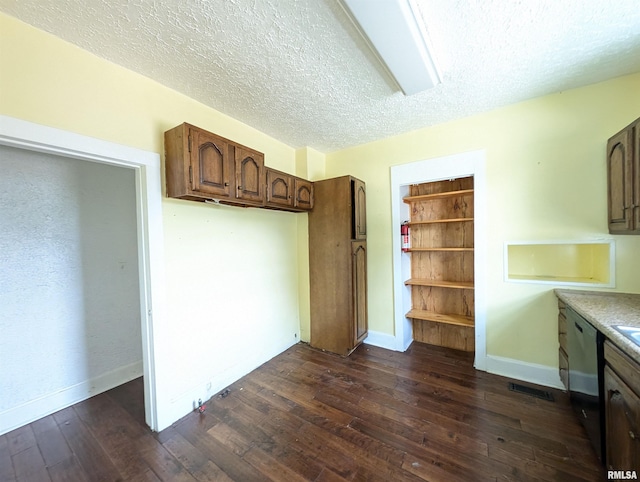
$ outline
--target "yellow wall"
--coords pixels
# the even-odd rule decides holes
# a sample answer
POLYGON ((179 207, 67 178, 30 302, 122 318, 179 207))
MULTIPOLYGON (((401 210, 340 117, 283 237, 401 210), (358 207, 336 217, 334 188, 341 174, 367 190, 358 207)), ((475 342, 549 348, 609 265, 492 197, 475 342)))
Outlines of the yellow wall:
MULTIPOLYGON (((0 113, 78 133, 161 153, 163 132, 184 120, 264 152, 267 165, 314 179, 351 174, 366 181, 368 192, 369 306, 370 330, 393 335, 392 240, 389 172, 390 166, 484 148, 487 158, 489 236, 487 257, 489 262, 487 330, 487 353, 550 366, 556 365, 555 302, 549 286, 507 283, 503 282, 503 246, 505 241, 608 239, 606 224, 605 142, 608 137, 640 115, 640 74, 630 76, 513 105, 494 111, 326 155, 310 149, 295 150, 269 136, 178 93, 0 13, 0 113)), ((213 311, 225 328, 211 334, 239 337, 256 334, 255 346, 283 344, 282 334, 298 328, 303 339, 308 339, 308 289, 306 215, 207 206, 167 199, 163 203, 167 267, 169 318, 186 351, 191 341, 204 351, 200 336, 185 335, 181 331, 192 320, 208 321, 212 309, 207 297, 220 286, 236 288, 226 290, 213 311), (265 304, 259 316, 257 312, 239 313, 253 293, 251 289, 270 284, 274 268, 281 286, 254 301, 265 304), (247 262, 259 263, 261 252, 278 261, 277 267, 261 264, 257 274, 247 262), (212 275, 222 262, 231 275, 212 275), (261 319, 242 325, 242 320, 256 316, 261 319), (285 321, 276 320, 276 311, 284 313, 285 321), (232 253, 228 259, 219 258, 219 253, 232 253)), ((617 236, 617 291, 640 292, 640 237, 617 236)), ((201 381, 195 377, 176 388, 187 390, 201 381)))
MULTIPOLYGON (((581 240, 610 237, 607 231, 605 154, 606 139, 640 116, 640 73, 589 86, 520 103, 479 115, 333 153, 327 155, 326 174, 330 177, 349 173, 367 182, 368 197, 369 301, 370 329, 393 334, 392 239, 390 199, 390 166, 474 150, 485 149, 488 201, 488 269, 487 354, 550 366, 557 365, 556 309, 551 287, 543 285, 507 283, 503 281, 503 250, 505 241, 562 240, 581 240)), ((615 236, 617 247, 617 291, 640 292, 640 236, 615 236)))
MULTIPOLYGON (((308 316, 308 279, 300 260, 308 259, 307 244, 298 242, 300 232, 306 233, 306 214, 210 205, 164 198, 163 203, 164 242, 166 274, 167 312, 163 318, 165 325, 157 328, 168 335, 172 345, 156 352, 170 353, 170 360, 161 361, 174 372, 162 375, 172 383, 165 391, 178 417, 192 409, 192 400, 207 398, 226 386, 233 378, 265 361, 300 339, 300 317, 308 316)), ((294 149, 242 123, 144 77, 106 61, 48 34, 0 13, 0 114, 162 154, 163 150, 163 132, 183 122, 189 122, 265 153, 265 164, 292 173, 297 171, 297 154, 294 149)), ((308 167, 315 173, 318 153, 309 152, 308 167)))

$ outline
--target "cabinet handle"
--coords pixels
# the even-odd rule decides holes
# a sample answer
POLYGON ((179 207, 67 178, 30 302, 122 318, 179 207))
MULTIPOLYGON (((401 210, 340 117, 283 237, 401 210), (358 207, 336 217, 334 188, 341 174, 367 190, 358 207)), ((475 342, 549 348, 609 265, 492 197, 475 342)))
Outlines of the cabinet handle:
POLYGON ((225 187, 229 186, 229 182, 225 182, 224 185, 225 187))
POLYGON ((636 436, 634 432, 630 430, 629 433, 630 438, 634 440, 635 440, 636 436))

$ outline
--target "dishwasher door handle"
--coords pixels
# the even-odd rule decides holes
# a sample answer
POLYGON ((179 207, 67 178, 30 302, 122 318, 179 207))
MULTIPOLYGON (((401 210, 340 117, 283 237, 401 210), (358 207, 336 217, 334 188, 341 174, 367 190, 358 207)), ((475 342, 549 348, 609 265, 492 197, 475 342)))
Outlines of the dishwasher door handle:
POLYGON ((582 333, 583 332, 583 328, 576 322, 574 322, 575 327, 582 333))

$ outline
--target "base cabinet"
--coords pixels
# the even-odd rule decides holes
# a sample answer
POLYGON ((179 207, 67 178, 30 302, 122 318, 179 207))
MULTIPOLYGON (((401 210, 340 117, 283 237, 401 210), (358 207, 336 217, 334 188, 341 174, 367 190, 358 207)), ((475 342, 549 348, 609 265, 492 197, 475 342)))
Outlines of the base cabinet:
POLYGON ((310 308, 310 344, 314 347, 344 356, 349 355, 366 337, 368 332, 367 311, 367 259, 365 205, 365 184, 349 175, 337 178, 314 182, 315 205, 308 218, 309 228, 310 308))
POLYGON ((605 397, 606 431, 606 463, 609 470, 623 471, 640 469, 640 377, 638 377, 640 366, 632 360, 614 345, 607 341, 605 347, 604 391, 605 397))
POLYGON ((558 330, 559 352, 559 373, 561 381, 568 392, 569 390, 569 368, 568 349, 567 330, 566 307, 565 303, 561 300, 558 300, 558 330))

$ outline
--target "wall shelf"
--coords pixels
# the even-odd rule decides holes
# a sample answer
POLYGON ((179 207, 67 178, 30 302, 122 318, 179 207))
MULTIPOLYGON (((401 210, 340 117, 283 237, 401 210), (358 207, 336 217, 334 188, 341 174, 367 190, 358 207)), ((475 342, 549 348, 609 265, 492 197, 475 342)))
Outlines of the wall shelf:
POLYGON ((511 242, 505 243, 505 281, 576 286, 605 287, 615 287, 615 245, 613 240, 598 241, 531 242, 511 242))
POLYGON ((474 302, 475 298, 474 272, 474 193, 472 176, 455 179, 410 185, 409 195, 403 198, 404 203, 409 204, 410 247, 404 251, 412 255, 410 259, 411 274, 404 284, 411 288, 411 308, 405 315, 412 323, 414 340, 425 343, 468 351, 474 351, 475 341, 474 302))
POLYGON ((424 201, 458 196, 469 195, 473 195, 473 189, 465 189, 461 190, 457 190, 437 193, 408 196, 403 198, 404 203, 410 203, 418 201, 424 201))
POLYGON ((460 326, 473 327, 474 325, 474 321, 473 317, 461 315, 443 314, 431 311, 412 309, 406 315, 407 318, 448 324, 460 326))
POLYGON ((430 220, 418 221, 414 221, 406 223, 411 226, 414 226, 427 224, 448 223, 468 222, 472 222, 475 220, 472 218, 456 218, 454 219, 450 218, 445 219, 430 220))
POLYGON ((412 286, 439 287, 443 288, 460 289, 474 289, 474 283, 470 282, 456 281, 458 282, 450 281, 434 280, 419 278, 412 278, 405 281, 405 285, 412 286))
POLYGON ((435 247, 431 248, 409 248, 409 252, 473 252, 475 248, 469 247, 435 247))

